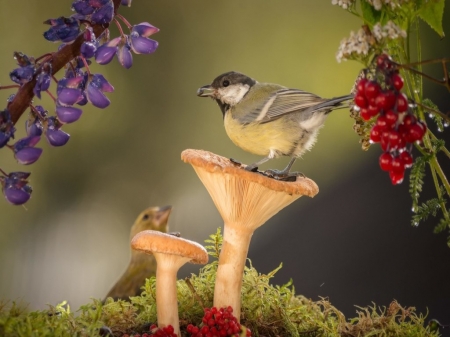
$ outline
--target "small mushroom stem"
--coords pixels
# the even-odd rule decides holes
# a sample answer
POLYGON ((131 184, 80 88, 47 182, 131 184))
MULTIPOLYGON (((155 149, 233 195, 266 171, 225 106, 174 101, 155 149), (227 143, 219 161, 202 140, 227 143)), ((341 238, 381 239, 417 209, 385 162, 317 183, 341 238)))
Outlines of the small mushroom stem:
POLYGON ((235 317, 240 318, 241 298, 241 291, 244 269, 247 255, 251 239, 253 234, 253 230, 239 230, 231 224, 225 224, 222 248, 219 259, 219 264, 216 276, 216 281, 214 293, 214 306, 220 308, 230 306, 233 308, 235 317))
POLYGON ((157 320, 159 328, 162 328, 172 324, 174 329, 174 333, 180 336, 177 294, 177 273, 180 267, 189 261, 189 258, 183 258, 179 256, 167 255, 158 253, 154 254, 157 261, 156 282, 156 293, 157 315, 157 320))

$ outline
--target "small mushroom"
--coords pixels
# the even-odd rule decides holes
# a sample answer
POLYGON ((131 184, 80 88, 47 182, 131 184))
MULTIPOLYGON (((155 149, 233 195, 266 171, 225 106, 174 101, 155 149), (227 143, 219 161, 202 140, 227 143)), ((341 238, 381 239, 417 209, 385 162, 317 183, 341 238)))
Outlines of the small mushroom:
POLYGON ((177 295, 177 273, 180 267, 189 262, 199 264, 206 264, 208 261, 208 255, 206 249, 198 243, 169 234, 163 233, 158 231, 146 230, 135 235, 131 242, 132 248, 149 254, 153 254, 157 262, 156 279, 156 293, 157 315, 158 326, 161 328, 172 325, 176 334, 180 336, 177 295))
POLYGON ((251 172, 241 169, 228 159, 206 151, 189 149, 184 151, 181 156, 183 161, 191 164, 202 182, 210 194, 224 221, 224 229, 222 249, 219 258, 219 264, 217 272, 214 296, 214 306, 219 308, 231 306, 236 317, 240 319, 241 297, 241 291, 244 268, 252 235, 255 230, 282 209, 303 195, 314 197, 318 192, 318 187, 313 181, 305 177, 297 177, 296 182, 285 182, 269 178, 258 173, 251 172))
MULTIPOLYGON (((143 285, 145 284, 145 280, 151 276, 155 276, 156 268, 156 262, 153 258, 149 259, 149 256, 141 252, 131 249, 131 258, 127 268, 120 278, 111 289, 106 296, 106 298, 111 297, 115 300, 119 299, 128 300, 130 296, 137 296, 141 294, 143 285)), ((167 232, 168 228, 168 219, 172 209, 171 205, 162 207, 150 207, 140 213, 130 230, 130 240, 138 233, 145 230, 157 230, 163 232, 167 232)))

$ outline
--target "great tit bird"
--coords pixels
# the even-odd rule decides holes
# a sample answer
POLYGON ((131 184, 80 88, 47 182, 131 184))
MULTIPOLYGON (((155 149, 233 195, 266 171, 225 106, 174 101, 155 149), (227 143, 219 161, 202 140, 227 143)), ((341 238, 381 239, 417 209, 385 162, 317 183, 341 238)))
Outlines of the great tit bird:
MULTIPOLYGON (((156 275, 156 261, 152 255, 151 256, 139 251, 131 249, 131 258, 128 267, 121 277, 107 294, 106 297, 111 297, 115 300, 119 299, 128 300, 130 296, 138 296, 142 291, 141 287, 145 284, 145 279, 156 275)), ((168 230, 168 219, 172 209, 171 205, 163 207, 152 207, 145 210, 138 216, 131 228, 130 235, 130 241, 138 233, 145 230, 156 230, 166 233, 168 230)))
POLYGON ((348 95, 329 99, 325 99, 311 93, 296 89, 291 89, 277 84, 267 83, 261 83, 241 73, 232 71, 216 77, 213 82, 198 89, 197 95, 201 97, 210 97, 217 102, 222 112, 226 131, 230 139, 238 146, 247 151, 265 157, 262 159, 244 168, 250 171, 257 171, 258 166, 270 159, 288 155, 291 159, 286 168, 282 170, 268 170, 264 172, 270 176, 279 179, 289 179, 289 177, 295 177, 300 174, 289 171, 297 158, 314 145, 319 130, 323 125, 328 113, 335 109, 346 107, 345 102, 353 99, 353 95, 348 95))

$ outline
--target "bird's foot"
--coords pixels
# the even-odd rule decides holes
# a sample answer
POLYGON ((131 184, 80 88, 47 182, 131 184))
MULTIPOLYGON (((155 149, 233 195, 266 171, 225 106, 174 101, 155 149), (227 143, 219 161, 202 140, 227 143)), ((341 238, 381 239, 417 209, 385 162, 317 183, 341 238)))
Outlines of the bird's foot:
POLYGON ((277 180, 291 182, 296 181, 296 180, 298 176, 302 177, 306 177, 303 173, 299 172, 289 172, 269 169, 263 172, 262 173, 266 176, 277 180))
POLYGON ((230 161, 233 165, 241 167, 239 166, 242 166, 242 163, 239 161, 233 158, 229 158, 230 161))
POLYGON ((254 165, 247 165, 243 164, 239 161, 232 158, 229 158, 230 162, 236 166, 240 166, 238 167, 245 169, 247 171, 254 172, 258 172, 258 167, 254 165))

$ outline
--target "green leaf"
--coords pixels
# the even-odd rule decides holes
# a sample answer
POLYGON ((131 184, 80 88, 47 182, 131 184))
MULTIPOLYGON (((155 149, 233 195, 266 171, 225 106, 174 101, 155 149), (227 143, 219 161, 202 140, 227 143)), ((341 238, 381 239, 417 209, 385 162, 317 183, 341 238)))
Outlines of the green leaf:
POLYGON ((425 0, 421 2, 421 6, 418 13, 419 17, 432 27, 441 37, 445 36, 442 23, 445 3, 445 0, 425 0))
POLYGON ((424 175, 425 177, 425 167, 427 162, 430 158, 422 157, 418 157, 415 162, 411 170, 410 175, 410 183, 409 190, 413 203, 413 212, 417 214, 419 202, 419 197, 422 190, 423 180, 424 175))
POLYGON ((382 12, 381 11, 377 11, 373 6, 366 1, 362 0, 361 3, 362 16, 366 22, 373 26, 375 24, 380 21, 381 16, 382 12))

